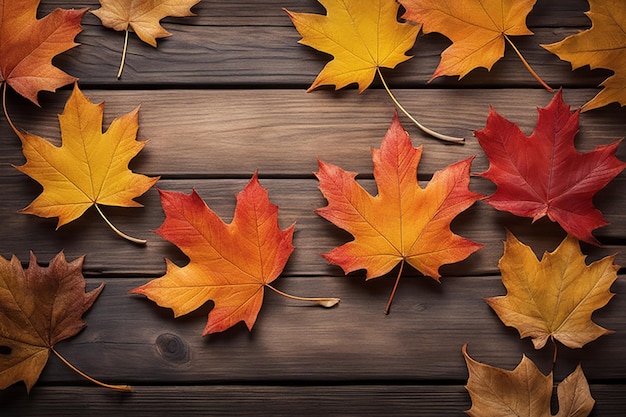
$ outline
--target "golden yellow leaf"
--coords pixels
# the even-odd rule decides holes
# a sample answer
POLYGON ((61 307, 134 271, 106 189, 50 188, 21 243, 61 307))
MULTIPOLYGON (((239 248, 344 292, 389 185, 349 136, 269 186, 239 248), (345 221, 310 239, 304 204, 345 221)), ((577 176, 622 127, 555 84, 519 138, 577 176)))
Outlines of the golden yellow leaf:
POLYGON ((58 217, 57 228, 78 218, 92 205, 104 205, 126 207, 141 207, 133 199, 141 195, 154 185, 158 179, 134 173, 127 168, 130 160, 137 155, 146 143, 136 141, 138 126, 138 107, 131 112, 113 121, 106 132, 102 134, 103 104, 93 104, 84 95, 76 85, 59 119, 62 136, 62 147, 56 147, 45 139, 29 133, 21 134, 23 152, 27 160, 25 164, 16 168, 43 185, 43 192, 21 212, 42 217, 58 217))
POLYGON ((531 248, 523 244, 508 231, 504 254, 499 263, 503 283, 507 289, 507 295, 485 299, 487 303, 493 308, 505 325, 514 327, 519 331, 521 338, 531 337, 536 350, 542 348, 549 338, 557 340, 571 348, 579 348, 601 336, 612 332, 592 322, 591 317, 594 311, 606 305, 613 295, 610 291, 610 287, 617 277, 618 266, 613 264, 614 256, 606 257, 589 265, 585 265, 585 256, 581 253, 578 240, 570 235, 552 252, 546 252, 539 262, 531 248))
POLYGON ((371 1, 353 0, 318 0, 327 11, 327 15, 304 13, 297 13, 286 10, 298 31, 302 36, 301 43, 334 56, 333 60, 326 64, 309 89, 312 90, 321 85, 335 85, 337 90, 353 83, 357 83, 359 92, 363 92, 371 83, 379 67, 393 68, 411 57, 404 54, 413 46, 421 25, 398 22, 397 15, 399 6, 395 0, 375 0, 371 1))
POLYGON ((589 64, 591 69, 602 68, 612 70, 615 74, 607 79, 601 84, 604 88, 592 99, 582 107, 582 112, 601 107, 613 102, 619 102, 622 106, 626 105, 626 3, 622 1, 601 1, 589 0, 590 10, 586 13, 592 21, 592 28, 568 37, 559 42, 542 46, 563 60, 570 61, 573 70, 589 64))

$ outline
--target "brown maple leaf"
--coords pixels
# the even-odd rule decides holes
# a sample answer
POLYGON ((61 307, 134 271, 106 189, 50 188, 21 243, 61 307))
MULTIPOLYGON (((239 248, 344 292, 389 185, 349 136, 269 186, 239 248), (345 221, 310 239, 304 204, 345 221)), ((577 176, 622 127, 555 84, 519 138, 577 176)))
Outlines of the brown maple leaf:
POLYGON ((540 108, 537 124, 533 133, 527 137, 514 123, 510 122, 491 109, 484 129, 475 132, 475 136, 488 157, 490 165, 488 170, 478 175, 489 179, 497 185, 497 191, 485 200, 496 209, 506 211, 519 216, 530 217, 535 221, 545 216, 558 223, 569 233, 584 241, 598 245, 599 243, 592 234, 593 230, 607 224, 601 212, 593 206, 592 197, 625 168, 626 164, 614 157, 621 140, 609 145, 598 146, 592 152, 580 153, 574 148, 574 138, 578 131, 579 111, 571 112, 569 106, 564 104, 560 90, 546 108, 540 108))
POLYGON ((585 256, 581 253, 578 240, 569 235, 552 253, 545 253, 540 262, 530 247, 523 244, 513 235, 507 231, 504 253, 499 262, 503 283, 507 290, 507 295, 489 298, 485 300, 494 310, 505 325, 515 327, 519 332, 521 338, 531 337, 536 350, 542 348, 548 340, 557 340, 571 348, 579 348, 601 336, 613 332, 594 323, 591 319, 593 312, 607 304, 613 295, 610 291, 611 286, 617 278, 618 266, 613 264, 615 256, 606 257, 589 265, 585 265, 585 256))
POLYGON ((178 246, 190 259, 189 265, 179 267, 168 261, 166 275, 131 291, 135 294, 143 294, 161 306, 171 308, 176 317, 189 313, 210 300, 214 302, 203 335, 224 331, 243 320, 251 331, 263 301, 265 287, 292 298, 316 302, 326 307, 330 307, 338 303, 338 298, 312 299, 287 295, 270 285, 280 274, 293 250, 292 239, 295 223, 285 230, 280 229, 278 223, 278 208, 269 201, 268 192, 259 184, 256 172, 248 185, 238 194, 234 217, 231 223, 227 224, 205 204, 194 190, 190 195, 159 190, 166 218, 163 224, 156 232, 178 246))
POLYGON ((172 35, 160 25, 160 20, 168 16, 177 17, 194 16, 190 9, 201 0, 99 0, 102 7, 91 12, 101 20, 103 25, 118 31, 125 31, 124 47, 122 55, 122 60, 117 77, 119 79, 122 73, 127 49, 129 31, 133 30, 142 41, 154 47, 158 46, 155 39, 172 35))
POLYGON ((626 10, 626 3, 622 1, 603 1, 589 0, 590 10, 586 13, 592 21, 592 28, 570 36, 559 42, 542 46, 562 59, 571 63, 573 70, 589 64, 591 69, 602 68, 614 71, 614 75, 608 78, 601 84, 604 88, 593 98, 582 107, 582 112, 601 107, 613 102, 619 102, 622 106, 626 105, 626 21, 624 17, 626 10))
POLYGON ((35 256, 31 253, 29 268, 23 270, 20 262, 15 256, 9 261, 0 256, 0 347, 4 349, 0 357, 0 390, 23 380, 29 392, 37 380, 52 351, 65 363, 80 374, 94 382, 107 387, 127 391, 131 388, 124 386, 113 386, 96 381, 79 371, 67 362, 54 348, 56 344, 77 334, 87 325, 81 317, 92 305, 104 287, 104 283, 92 291, 85 293, 85 280, 82 274, 83 257, 67 264, 62 251, 51 260, 48 267, 39 267, 35 256))
POLYGON ((64 111, 59 117, 62 136, 62 147, 56 147, 45 139, 29 133, 20 134, 26 163, 16 168, 43 185, 43 192, 21 212, 44 217, 59 217, 57 228, 78 218, 90 207, 94 206, 112 229, 121 236, 137 243, 145 243, 145 241, 125 235, 111 224, 101 211, 100 205, 127 207, 142 207, 132 199, 139 196, 153 186, 159 178, 152 178, 134 173, 127 168, 130 160, 140 152, 145 143, 136 141, 139 108, 113 121, 106 132, 102 133, 103 104, 92 104, 76 85, 66 104, 64 111))
MULTIPOLYGON (((552 417, 551 408, 551 401, 553 389, 553 376, 551 372, 548 376, 541 373, 534 363, 524 355, 521 361, 515 369, 511 371, 505 370, 480 363, 471 358, 467 352, 467 345, 463 345, 463 352, 469 373, 469 377, 466 387, 472 401, 472 407, 465 412, 471 417, 552 417)), ((557 393, 559 410, 555 417, 587 417, 592 410, 595 402, 591 395, 588 383, 580 366, 557 386, 557 393)))
POLYGON ((409 135, 402 127, 396 113, 379 150, 372 150, 375 177, 379 194, 373 197, 355 181, 356 173, 348 172, 334 165, 319 161, 319 171, 316 175, 320 182, 320 190, 328 202, 328 206, 318 209, 317 213, 337 226, 343 228, 354 236, 354 240, 323 255, 330 263, 338 265, 347 273, 360 269, 366 269, 366 280, 382 276, 401 263, 396 285, 400 277, 403 265, 407 262, 423 274, 439 280, 439 266, 460 261, 483 246, 454 234, 450 228, 451 221, 460 213, 472 205, 481 196, 469 190, 469 174, 472 157, 456 163, 436 173, 426 188, 420 188, 417 179, 417 170, 423 147, 413 148, 409 135))

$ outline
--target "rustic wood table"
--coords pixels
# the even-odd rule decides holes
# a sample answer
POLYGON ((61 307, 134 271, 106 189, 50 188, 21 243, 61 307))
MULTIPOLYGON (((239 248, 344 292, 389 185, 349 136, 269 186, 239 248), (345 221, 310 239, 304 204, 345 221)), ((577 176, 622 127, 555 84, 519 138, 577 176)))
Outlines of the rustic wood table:
MULTIPOLYGON (((105 289, 85 318, 89 326, 76 336, 58 344, 57 349, 81 370, 105 382, 132 384, 132 394, 99 388, 78 376, 53 356, 29 395, 21 383, 0 392, 0 416, 16 416, 295 415, 460 416, 472 405, 464 386, 469 375, 460 348, 467 342, 470 355, 479 361, 511 370, 526 353, 546 374, 551 369, 551 349, 535 351, 529 339, 520 340, 517 330, 505 327, 482 298, 505 294, 497 264, 502 254, 506 227, 538 254, 554 249, 566 235, 559 226, 544 219, 533 223, 478 202, 454 221, 452 230, 486 246, 463 262, 443 267, 441 283, 406 269, 389 316, 383 312, 396 275, 365 282, 362 271, 345 276, 338 267, 330 265, 319 255, 346 242, 351 237, 313 212, 326 204, 312 173, 317 170, 316 157, 359 173, 359 180, 374 193, 370 147, 378 147, 391 121, 395 107, 378 82, 361 95, 354 89, 305 91, 330 57, 297 43, 300 38, 282 7, 295 11, 325 13, 316 0, 204 0, 192 9, 198 16, 164 19, 163 24, 173 35, 152 48, 131 35, 125 70, 121 80, 115 80, 124 34, 103 27, 94 15, 87 13, 77 41, 82 45, 58 56, 54 64, 78 78, 81 89, 94 102, 105 101, 105 124, 141 104, 139 139, 150 141, 130 166, 135 172, 160 177, 158 188, 188 193, 194 188, 225 221, 231 220, 237 194, 257 169, 261 183, 278 206, 282 228, 296 221, 295 250, 276 286, 291 293, 342 297, 340 305, 331 309, 312 307, 268 293, 253 331, 241 324, 223 333, 201 337, 210 305, 179 319, 142 296, 126 295, 129 290, 165 273, 165 257, 182 267, 187 258, 173 245, 152 232, 165 220, 156 189, 139 198, 145 208, 103 208, 114 224, 131 235, 148 239, 146 247, 133 245, 115 236, 92 208, 83 217, 55 231, 56 221, 17 213, 41 192, 40 186, 11 166, 24 164, 20 142, 4 120, 0 123, 0 254, 6 258, 16 254, 25 265, 32 250, 43 265, 62 249, 69 261, 86 254, 83 272, 91 289, 106 280, 105 289)), ((537 107, 545 107, 554 95, 539 87, 510 48, 491 71, 476 69, 460 81, 446 76, 427 83, 449 41, 438 34, 418 38, 411 60, 383 73, 399 100, 426 125, 441 132, 466 138, 466 145, 448 145, 427 137, 400 116, 415 145, 425 144, 419 179, 427 182, 434 171, 475 154, 472 173, 484 172, 489 163, 471 132, 484 127, 490 105, 529 134, 535 126, 537 107)), ((592 417, 626 416, 626 282, 622 274, 611 289, 618 295, 594 315, 595 322, 616 332, 576 350, 560 347, 554 381, 560 381, 581 362, 596 402, 592 417)), ((563 87, 564 100, 575 109, 594 96, 610 71, 583 68, 572 72, 570 65, 538 46, 590 27, 585 0, 540 1, 526 21, 536 35, 514 38, 519 49, 550 86, 563 87)), ((589 262, 616 253, 616 264, 626 265, 626 173, 622 173, 593 200, 611 224, 594 232, 603 246, 581 245, 589 262)), ((55 93, 40 93, 41 109, 11 92, 8 99, 14 124, 60 144, 57 116, 70 94, 70 86, 55 93)), ((626 110, 615 104, 582 114, 575 146, 583 152, 620 139, 626 131, 626 110)), ((97 0, 42 0, 41 16, 58 7, 99 7, 97 0)), ((489 195, 495 188, 487 179, 473 177, 471 189, 489 195)), ((620 146, 617 157, 626 161, 626 146, 620 146)))

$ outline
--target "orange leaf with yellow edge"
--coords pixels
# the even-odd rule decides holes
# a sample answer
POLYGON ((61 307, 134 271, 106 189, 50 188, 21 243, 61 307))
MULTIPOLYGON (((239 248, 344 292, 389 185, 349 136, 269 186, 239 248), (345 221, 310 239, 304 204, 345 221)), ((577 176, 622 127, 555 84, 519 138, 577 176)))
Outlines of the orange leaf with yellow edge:
POLYGON ((87 326, 81 317, 93 304, 103 289, 104 283, 94 290, 85 293, 85 280, 82 274, 83 257, 68 263, 62 251, 52 259, 47 267, 38 266, 36 256, 31 253, 28 269, 23 269, 20 261, 14 255, 9 261, 0 255, 0 316, 2 320, 0 326, 0 389, 4 389, 22 380, 29 392, 37 381, 48 360, 51 351, 72 369, 98 385, 129 392, 130 387, 104 384, 86 375, 67 362, 55 349, 55 345, 77 334, 87 326))
POLYGON ((409 59, 405 54, 415 42, 420 26, 404 22, 398 22, 397 15, 399 7, 395 0, 376 0, 372 1, 352 0, 318 0, 327 11, 327 15, 304 13, 297 13, 286 10, 298 31, 302 36, 301 43, 334 56, 333 60, 326 64, 309 89, 312 90, 322 85, 335 85, 337 90, 356 82, 360 93, 368 88, 374 78, 378 68, 395 68, 396 65, 409 59))
POLYGON ((128 41, 128 33, 132 29, 142 41, 154 47, 158 46, 155 39, 172 35, 160 25, 160 20, 168 16, 179 17, 194 16, 190 9, 201 0, 100 0, 101 8, 91 12, 102 21, 103 26, 111 28, 117 31, 125 31, 125 38, 122 62, 117 78, 120 78, 126 53, 128 41))
MULTIPOLYGON (((472 401, 472 407, 465 412, 471 417, 552 417, 551 408, 551 402, 553 390, 553 374, 544 375, 530 359, 524 355, 521 361, 515 369, 510 371, 483 364, 472 359, 467 352, 467 346, 463 345, 463 353, 469 373, 469 377, 466 387, 472 401)), ((593 408, 595 402, 591 395, 588 383, 579 364, 574 372, 564 379, 557 387, 558 406, 559 410, 555 417, 585 417, 589 415, 593 408)))
POLYGON ((319 188, 328 202, 328 206, 318 209, 317 213, 337 226, 343 228, 354 236, 354 240, 323 255, 330 263, 338 265, 347 273, 360 269, 366 269, 366 279, 379 277, 389 272, 399 263, 408 263, 425 275, 439 280, 439 266, 461 261, 483 246, 454 234, 449 227, 455 217, 473 204, 481 196, 469 189, 471 158, 453 164, 435 173, 427 186, 421 189, 417 179, 417 169, 422 153, 422 147, 414 148, 408 134, 401 125, 396 113, 379 150, 373 149, 374 176, 378 189, 378 196, 372 196, 355 181, 356 173, 345 171, 339 167, 320 160, 316 175, 320 182, 319 188))
POLYGON ((74 10, 57 9, 41 19, 37 19, 37 10, 40 0, 0 0, 0 61, 0 83, 6 83, 21 95, 34 103, 38 104, 37 95, 39 91, 54 91, 58 88, 73 82, 77 79, 67 74, 52 64, 52 60, 55 56, 72 48, 78 44, 74 42, 74 37, 82 30, 80 22, 88 9, 74 10))
POLYGON ((590 10, 586 13, 592 22, 592 28, 567 37, 562 41, 542 46, 562 59, 571 63, 573 70, 589 64, 591 69, 602 68, 614 71, 614 75, 608 78, 601 84, 603 88, 597 95, 584 105, 581 110, 585 111, 601 107, 613 102, 618 102, 622 106, 626 105, 626 3, 622 1, 601 1, 589 0, 590 10))
POLYGON ((172 309, 176 317, 189 313, 210 300, 214 301, 214 308, 210 311, 203 335, 224 331, 243 320, 251 331, 259 312, 263 301, 265 286, 287 297, 316 302, 326 307, 330 307, 338 303, 339 299, 314 299, 291 296, 276 289, 270 285, 281 273, 293 250, 292 239, 295 224, 282 231, 278 224, 278 207, 270 202, 267 190, 260 186, 256 173, 238 196, 233 221, 228 225, 211 210, 195 191, 188 195, 182 193, 159 190, 166 219, 156 232, 180 248, 191 261, 185 267, 179 267, 168 261, 165 275, 131 291, 131 293, 145 295, 160 306, 172 309))
MULTIPOLYGON (((127 207, 139 207, 143 206, 132 199, 144 193, 155 184, 158 179, 134 173, 128 169, 128 164, 141 150, 145 144, 136 140, 138 125, 138 107, 131 112, 113 121, 105 133, 102 132, 103 104, 92 104, 76 85, 59 119, 62 138, 62 146, 58 147, 41 137, 28 133, 20 134, 26 163, 16 168, 43 185, 43 192, 21 212, 47 218, 58 217, 57 228, 78 218, 91 206, 95 206, 102 216, 100 205, 127 207)), ((108 224, 119 234, 131 239, 114 228, 107 220, 108 224)))
POLYGON ((608 256, 589 265, 585 265, 585 257, 581 252, 578 240, 569 234, 553 252, 545 252, 540 262, 530 247, 522 243, 508 231, 503 254, 499 262, 503 283, 507 290, 507 295, 485 299, 487 303, 491 306, 505 325, 516 328, 519 332, 521 338, 531 337, 535 348, 540 349, 545 345, 548 339, 557 340, 571 348, 579 348, 601 336, 613 332, 594 323, 591 319, 594 311, 606 305, 614 294, 609 291, 611 286, 617 277, 618 266, 613 264, 615 256, 608 256))
POLYGON ((532 69, 508 37, 534 34, 526 26, 526 18, 537 0, 398 0, 407 9, 402 18, 421 23, 424 33, 437 32, 443 34, 453 42, 441 55, 441 60, 431 79, 441 76, 450 76, 457 75, 462 78, 475 68, 482 67, 490 70, 495 63, 504 56, 505 40, 513 47, 528 70, 546 89, 551 90, 532 69))

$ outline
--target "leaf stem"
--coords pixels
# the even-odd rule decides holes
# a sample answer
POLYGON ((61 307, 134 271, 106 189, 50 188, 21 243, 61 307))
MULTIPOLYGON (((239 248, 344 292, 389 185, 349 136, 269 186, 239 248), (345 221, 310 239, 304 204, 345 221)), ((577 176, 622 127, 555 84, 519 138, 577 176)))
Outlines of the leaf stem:
POLYGON ((2 84, 3 84, 2 93, 2 105, 5 117, 7 120, 10 126, 16 135, 20 138, 22 138, 22 136, 20 132, 19 132, 9 116, 6 106, 6 100, 7 84, 5 80, 2 84))
POLYGON ((94 203, 94 205, 101 216, 113 231, 119 236, 132 242, 137 244, 144 245, 148 242, 147 241, 143 239, 135 238, 124 233, 114 226, 103 213, 98 205, 94 203))
POLYGON ((296 300, 303 301, 313 302, 324 307, 328 308, 332 307, 336 305, 340 302, 340 298, 328 298, 306 297, 302 297, 293 295, 283 292, 268 284, 266 286, 275 292, 285 297, 296 300))
POLYGON ((51 347, 52 352, 65 364, 71 369, 83 377, 99 386, 120 391, 127 392, 131 392, 132 390, 131 386, 127 385, 113 385, 104 383, 93 378, 81 371, 73 365, 68 361, 53 348, 55 347, 51 347))
POLYGON ((519 57, 526 68, 531 74, 546 90, 550 92, 554 92, 555 90, 545 83, 541 78, 532 68, 515 45, 505 33, 504 36, 505 38, 512 47, 519 57))
POLYGON ((396 106, 420 129, 424 132, 438 139, 445 141, 454 143, 463 144, 464 142, 464 138, 459 138, 441 134, 428 128, 424 126, 415 119, 399 102, 395 97, 389 88, 385 80, 379 67, 377 67, 377 71, 384 87, 390 97, 396 106))
POLYGON ((397 289, 399 282, 403 269, 405 261, 403 258, 400 264, 400 268, 393 288, 385 310, 385 314, 387 315, 389 314, 391 305, 397 289))
POLYGON ((556 364, 557 356, 557 352, 558 348, 557 343, 553 336, 551 336, 551 338, 553 345, 554 350, 553 351, 553 357, 552 368, 552 372, 554 372, 556 364))
POLYGON ((125 62, 127 52, 129 35, 129 31, 128 26, 125 31, 125 36, 123 49, 121 61, 117 76, 118 81, 121 77, 123 70, 125 62))

